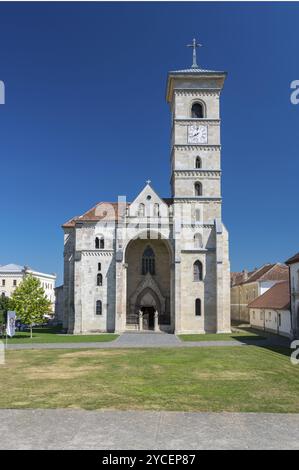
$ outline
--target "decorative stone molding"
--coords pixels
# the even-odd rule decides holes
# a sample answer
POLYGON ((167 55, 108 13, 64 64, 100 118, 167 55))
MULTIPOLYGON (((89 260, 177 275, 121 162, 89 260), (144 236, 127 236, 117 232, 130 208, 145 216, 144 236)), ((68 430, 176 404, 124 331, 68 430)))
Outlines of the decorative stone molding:
POLYGON ((219 170, 212 170, 194 169, 192 170, 174 170, 173 173, 174 176, 185 177, 201 177, 199 176, 208 177, 220 177, 221 175, 221 171, 219 170))
POLYGON ((174 121, 174 125, 183 126, 192 125, 195 123, 194 122, 206 124, 210 126, 219 126, 221 121, 218 119, 207 119, 203 118, 199 119, 192 119, 188 118, 188 119, 179 118, 175 118, 174 121))
POLYGON ((113 256, 114 254, 114 250, 106 250, 96 251, 86 250, 82 250, 82 256, 89 257, 100 257, 105 256, 103 257, 113 256))
POLYGON ((220 95, 221 89, 219 88, 214 88, 216 89, 210 88, 204 88, 206 89, 198 88, 189 89, 181 88, 174 88, 173 92, 175 96, 184 96, 199 97, 197 98, 208 96, 219 97, 220 95))
POLYGON ((211 202, 221 202, 223 198, 219 197, 211 197, 195 196, 185 197, 187 196, 183 197, 175 197, 174 200, 176 202, 182 202, 186 203, 190 202, 204 202, 202 203, 211 202))
POLYGON ((214 224, 206 224, 208 223, 200 224, 186 224, 182 223, 181 226, 182 228, 186 228, 190 229, 195 232, 199 230, 199 229, 206 228, 210 228, 208 229, 214 228, 214 224))
POLYGON ((221 145, 210 145, 208 144, 204 145, 184 144, 176 144, 172 146, 175 150, 184 151, 188 151, 192 150, 197 151, 220 151, 221 149, 221 145))

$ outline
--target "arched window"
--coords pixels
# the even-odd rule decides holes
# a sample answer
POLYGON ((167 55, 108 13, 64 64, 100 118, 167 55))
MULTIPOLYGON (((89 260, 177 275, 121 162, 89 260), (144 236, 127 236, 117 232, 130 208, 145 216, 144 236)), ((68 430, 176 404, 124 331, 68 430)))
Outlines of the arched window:
POLYGON ((98 263, 98 271, 101 271, 101 263, 98 263))
POLYGON ((97 300, 96 303, 96 315, 102 315, 102 302, 101 300, 97 300))
POLYGON ((150 246, 147 246, 143 253, 142 260, 142 275, 149 273, 152 275, 156 274, 155 273, 155 256, 154 252, 150 246))
POLYGON ((138 213, 139 217, 144 217, 145 215, 145 206, 142 202, 141 204, 140 202, 139 207, 138 213))
POLYGON ((198 298, 196 299, 195 300, 195 315, 197 316, 201 316, 201 300, 202 299, 198 298))
POLYGON ((195 160, 195 167, 196 169, 200 169, 202 166, 202 164, 201 159, 198 155, 195 160))
POLYGON ((203 244, 202 243, 202 235, 200 233, 196 233, 194 236, 194 247, 197 248, 202 248, 203 244))
POLYGON ((195 220, 196 222, 200 222, 200 209, 195 209, 195 220))
POLYGON ((104 249, 105 244, 104 242, 104 238, 103 236, 101 237, 96 237, 95 240, 95 249, 104 249))
POLYGON ((154 216, 157 217, 160 215, 159 212, 159 205, 160 204, 156 203, 154 205, 154 216))
POLYGON ((199 119, 204 117, 204 113, 203 106, 201 103, 197 102, 195 103, 193 103, 191 110, 191 117, 199 119))
POLYGON ((102 286, 102 275, 103 274, 99 273, 97 275, 97 286, 102 286))
POLYGON ((202 196, 202 184, 200 182, 196 182, 194 186, 195 196, 202 196))
POLYGON ((202 281, 203 277, 203 268, 202 263, 198 260, 194 262, 193 267, 193 279, 195 282, 202 281))

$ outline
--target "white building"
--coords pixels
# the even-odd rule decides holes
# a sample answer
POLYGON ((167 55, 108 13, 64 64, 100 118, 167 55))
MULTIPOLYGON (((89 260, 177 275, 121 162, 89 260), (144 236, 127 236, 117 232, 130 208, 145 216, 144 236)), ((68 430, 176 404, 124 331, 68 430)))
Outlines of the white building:
MULTIPOLYGON (((99 203, 82 215, 73 218, 64 224, 64 327, 72 334, 92 331, 159 330, 180 333, 230 332, 230 272, 228 242, 228 233, 222 220, 221 169, 221 130, 220 97, 226 76, 225 72, 202 69, 194 63, 190 68, 169 72, 167 80, 166 100, 170 108, 171 128, 170 145, 171 198, 165 198, 156 193, 149 180, 131 203, 126 202, 124 197, 113 203, 99 203)), ((132 122, 132 146, 134 146, 134 123, 132 122)), ((128 168, 130 151, 129 147, 126 151, 128 168)), ((113 184, 113 173, 109 176, 113 184)), ((143 144, 150 146, 150 141, 143 144)))
POLYGON ((263 294, 250 303, 248 306, 250 314, 250 325, 254 328, 260 329, 283 336, 292 337, 292 328, 290 306, 290 299, 289 280, 277 283, 263 294))
POLYGON ((8 264, 6 265, 0 266, 0 295, 4 295, 10 297, 18 285, 19 285, 26 275, 30 274, 34 277, 40 280, 41 285, 44 289, 47 298, 51 301, 52 309, 54 312, 55 296, 55 287, 56 275, 43 273, 33 270, 27 266, 22 266, 14 264, 8 264))
POLYGON ((293 338, 299 338, 299 253, 298 253, 286 261, 286 264, 289 265, 290 273, 290 288, 291 300, 290 298, 291 304, 292 322, 293 338))

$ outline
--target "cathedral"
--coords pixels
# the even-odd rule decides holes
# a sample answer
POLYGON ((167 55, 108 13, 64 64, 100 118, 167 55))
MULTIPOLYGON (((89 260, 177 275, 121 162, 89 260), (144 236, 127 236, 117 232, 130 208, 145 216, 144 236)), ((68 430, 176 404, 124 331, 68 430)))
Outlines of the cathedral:
POLYGON ((165 101, 169 104, 171 119, 171 197, 165 198, 157 194, 149 180, 131 203, 121 196, 114 202, 100 202, 80 216, 74 217, 64 224, 64 301, 63 316, 64 328, 70 333, 140 331, 179 333, 230 332, 230 272, 228 242, 228 233, 222 221, 221 174, 220 97, 226 76, 225 72, 202 69, 197 65, 196 50, 198 44, 193 39, 193 63, 190 68, 168 72, 165 101))

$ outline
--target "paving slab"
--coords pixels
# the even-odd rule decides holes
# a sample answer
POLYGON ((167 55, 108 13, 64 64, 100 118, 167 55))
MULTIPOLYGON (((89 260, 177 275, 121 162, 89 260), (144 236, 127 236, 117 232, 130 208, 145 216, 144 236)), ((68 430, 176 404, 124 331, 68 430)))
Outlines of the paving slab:
POLYGON ((7 349, 10 350, 29 350, 33 349, 37 350, 48 349, 102 349, 125 348, 130 348, 183 347, 209 347, 232 346, 258 345, 263 346, 270 344, 275 344, 272 340, 268 339, 262 340, 250 340, 242 341, 241 339, 228 341, 182 341, 175 334, 157 333, 128 332, 120 335, 116 340, 109 342, 61 343, 31 343, 8 344, 7 349))
POLYGON ((299 414, 247 413, 212 413, 190 412, 140 411, 113 411, 109 410, 95 411, 55 409, 56 410, 0 410, 0 449, 91 449, 108 450, 167 449, 171 450, 234 449, 299 449, 298 433, 299 429, 299 414))

